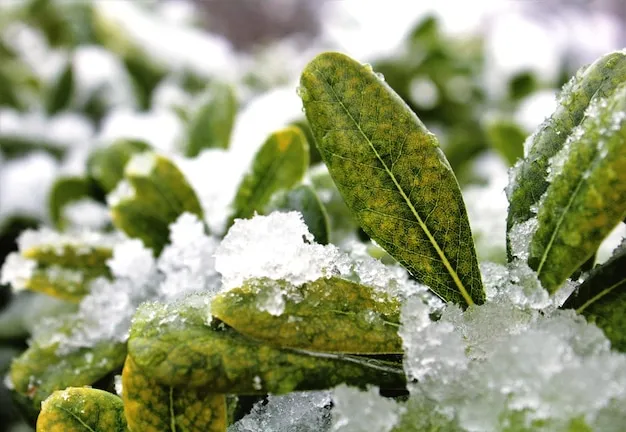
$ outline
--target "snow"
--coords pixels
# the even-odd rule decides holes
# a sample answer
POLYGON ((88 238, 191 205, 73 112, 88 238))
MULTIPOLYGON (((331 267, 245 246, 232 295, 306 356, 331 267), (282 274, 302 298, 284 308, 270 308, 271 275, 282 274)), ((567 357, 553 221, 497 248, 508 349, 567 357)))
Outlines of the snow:
POLYGON ((23 290, 27 288, 27 283, 32 276, 37 267, 36 261, 27 259, 21 256, 19 253, 13 252, 7 256, 2 266, 2 271, 0 281, 1 284, 10 284, 15 291, 23 290))
POLYGON ((385 398, 379 395, 379 389, 371 385, 367 390, 363 391, 342 384, 333 389, 332 394, 333 408, 332 412, 333 422, 331 432, 390 432, 398 422, 405 409, 390 399, 385 398))
POLYGON ((133 155, 126 165, 125 170, 125 174, 127 175, 143 177, 149 177, 151 173, 155 167, 157 162, 157 154, 148 150, 147 152, 140 153, 133 155))
POLYGON ((96 230, 105 228, 111 221, 108 208, 101 203, 90 198, 84 198, 68 203, 63 209, 63 217, 73 229, 81 229, 96 230))
POLYGON ((280 396, 268 395, 267 402, 261 401, 256 403, 248 414, 228 428, 228 432, 322 432, 328 429, 330 421, 330 405, 331 401, 330 392, 326 391, 312 391, 310 392, 295 392, 280 396))

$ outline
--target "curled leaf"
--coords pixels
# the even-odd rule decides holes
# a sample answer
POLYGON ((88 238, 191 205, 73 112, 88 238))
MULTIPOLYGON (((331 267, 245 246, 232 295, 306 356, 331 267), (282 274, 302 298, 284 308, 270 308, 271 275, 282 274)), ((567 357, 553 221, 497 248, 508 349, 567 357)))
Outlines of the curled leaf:
POLYGON ((394 91, 373 73, 371 69, 340 53, 323 53, 309 63, 301 75, 300 94, 321 155, 342 196, 363 230, 421 281, 443 299, 465 305, 484 303, 485 297, 466 211, 457 181, 435 138, 394 91))
POLYGON ((160 432, 164 431, 195 432, 224 432, 226 428, 226 397, 222 394, 214 394, 200 389, 184 387, 176 388, 159 384, 148 376, 142 373, 130 357, 127 357, 122 374, 122 396, 124 403, 124 411, 128 420, 128 427, 131 432, 160 432))
POLYGON ((143 304, 135 315, 129 341, 129 355, 142 371, 163 385, 205 388, 213 392, 242 394, 285 393, 298 390, 312 390, 329 388, 344 382, 350 385, 361 386, 371 383, 386 388, 404 388, 405 376, 400 364, 361 357, 291 349, 279 349, 246 337, 221 323, 209 327, 206 323, 209 317, 206 305, 201 300, 193 299, 170 307, 158 304, 143 304))
POLYGON ((211 313, 241 334, 263 341, 277 347, 301 348, 313 351, 361 354, 402 353, 402 342, 397 332, 399 325, 399 302, 369 287, 338 278, 322 279, 296 287, 280 282, 265 280, 248 281, 243 287, 230 290, 215 297, 211 304, 211 313))
POLYGON ((37 425, 37 432, 123 432, 127 431, 122 402, 120 398, 108 392, 91 388, 79 388, 71 387, 64 390, 56 391, 43 402, 37 425))

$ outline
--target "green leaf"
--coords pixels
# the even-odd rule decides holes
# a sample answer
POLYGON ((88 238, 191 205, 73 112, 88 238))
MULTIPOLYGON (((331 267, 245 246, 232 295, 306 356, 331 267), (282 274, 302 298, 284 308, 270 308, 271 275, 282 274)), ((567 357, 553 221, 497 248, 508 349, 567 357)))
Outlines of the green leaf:
POLYGON ((401 365, 358 356, 324 353, 294 349, 278 349, 246 337, 221 323, 214 322, 212 327, 206 325, 210 317, 204 297, 192 297, 185 302, 169 306, 152 303, 146 303, 139 308, 134 318, 129 341, 129 355, 142 371, 164 385, 177 387, 188 386, 203 388, 219 393, 244 394, 285 393, 298 390, 312 390, 330 388, 344 382, 350 385, 364 386, 370 382, 384 388, 404 388, 405 378, 401 365))
POLYGON ((595 267, 584 281, 562 306, 562 308, 572 308, 602 329, 614 348, 626 353, 626 271, 626 248, 623 243, 610 259, 604 263, 595 267))
POLYGON ((203 390, 185 387, 177 388, 161 385, 141 372, 131 358, 127 356, 122 375, 122 396, 124 403, 124 408, 130 432, 161 432, 165 431, 180 432, 191 432, 195 431, 212 432, 224 432, 226 428, 226 395, 210 393, 203 390))
POLYGON ((139 238, 158 255, 168 241, 169 227, 179 216, 186 212, 196 215, 203 221, 203 211, 194 190, 174 163, 165 157, 151 152, 134 155, 125 168, 126 183, 122 182, 118 187, 109 197, 114 225, 131 237, 139 238))
MULTIPOLYGON (((19 357, 14 360, 10 373, 10 377, 16 392, 26 396, 31 399, 33 407, 38 410, 42 401, 48 397, 52 392, 72 386, 78 386, 91 385, 108 374, 120 368, 126 355, 126 344, 107 341, 99 343, 90 348, 83 348, 67 353, 57 353, 59 343, 52 341, 45 344, 40 341, 34 341, 28 349, 19 357)), ((69 319, 55 336, 61 338, 67 337, 74 325, 81 324, 69 319)))
POLYGON ((197 109, 191 116, 188 127, 188 135, 185 153, 187 157, 196 157, 203 149, 212 148, 228 149, 237 108, 237 99, 232 86, 214 81, 200 97, 200 103, 197 109))
POLYGON ((367 67, 339 53, 324 53, 308 64, 301 76, 300 93, 321 154, 341 194, 363 230, 420 280, 445 300, 467 305, 484 303, 485 297, 466 211, 457 181, 435 138, 399 97, 367 67))
MULTIPOLYGON (((525 222, 534 216, 533 209, 548 187, 547 174, 551 158, 559 152, 576 127, 582 122, 590 102, 594 98, 602 98, 610 96, 615 90, 618 84, 626 79, 626 54, 622 52, 615 52, 602 57, 589 66, 580 70, 563 89, 559 97, 557 109, 537 130, 525 145, 529 148, 527 156, 515 167, 513 173, 514 177, 507 192, 510 205, 507 220, 507 232, 510 232, 514 225, 525 222)), ((512 259, 511 241, 507 238, 507 250, 512 259)))
POLYGON ((256 154, 250 170, 244 177, 237 191, 233 204, 234 211, 230 218, 228 225, 230 227, 236 218, 251 218, 256 211, 261 212, 268 203, 272 195, 279 190, 291 188, 301 180, 309 165, 309 155, 308 144, 303 133, 299 128, 292 126, 273 133, 265 142, 256 154))
POLYGON ((125 139, 118 140, 107 146, 96 150, 91 153, 87 161, 87 169, 88 175, 96 181, 105 193, 111 192, 123 177, 126 164, 134 154, 141 153, 150 150, 151 146, 142 141, 125 139))
POLYGON ((69 177, 59 177, 53 184, 49 194, 49 205, 51 218, 57 229, 62 230, 66 227, 67 222, 63 217, 63 208, 71 202, 90 197, 92 190, 92 186, 89 180, 82 177, 73 176, 69 177))
POLYGON ((551 162, 551 181, 541 202, 537 216, 537 230, 531 238, 529 264, 536 272, 544 287, 551 292, 556 291, 565 280, 594 254, 603 240, 617 224, 621 222, 626 214, 626 115, 626 82, 607 99, 595 98, 580 126, 562 150, 551 162))
POLYGON ((369 287, 338 278, 318 280, 296 287, 287 283, 268 280, 250 280, 242 287, 215 296, 211 304, 211 313, 216 317, 243 335, 266 342, 276 347, 308 349, 312 351, 359 354, 375 354, 402 353, 402 342, 397 332, 399 327, 399 302, 369 287), (280 313, 274 313, 277 305, 280 313))
POLYGON ((106 391, 90 388, 81 388, 71 387, 64 390, 56 391, 42 403, 41 412, 37 420, 37 432, 127 432, 126 420, 124 416, 124 407, 120 398, 106 391))
POLYGON ((270 202, 266 207, 264 213, 269 213, 276 210, 283 210, 287 211, 292 210, 299 211, 303 216, 304 221, 314 237, 316 242, 324 245, 329 243, 329 222, 326 210, 317 195, 314 189, 307 185, 300 185, 288 191, 279 191, 271 198, 270 202))
POLYGON ((73 67, 71 60, 70 60, 67 65, 54 84, 50 91, 47 102, 47 111, 49 115, 52 115, 67 108, 71 101, 73 93, 74 82, 73 67))
POLYGON ((519 125, 512 121, 504 119, 493 119, 486 124, 486 132, 487 138, 491 146, 502 156, 509 166, 513 166, 517 161, 523 157, 523 144, 526 138, 526 134, 519 125))

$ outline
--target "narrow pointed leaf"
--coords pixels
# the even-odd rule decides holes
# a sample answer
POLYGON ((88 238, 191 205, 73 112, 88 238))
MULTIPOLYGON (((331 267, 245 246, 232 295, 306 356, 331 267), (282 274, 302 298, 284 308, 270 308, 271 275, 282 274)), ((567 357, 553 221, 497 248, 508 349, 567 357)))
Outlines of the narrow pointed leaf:
POLYGON ((71 176, 73 177, 59 177, 53 184, 49 194, 49 205, 51 218, 57 229, 64 230, 68 222, 63 217, 63 208, 71 202, 90 197, 92 190, 92 185, 88 179, 81 177, 71 176))
POLYGON ((73 64, 70 60, 64 70, 59 76, 53 87, 50 90, 47 102, 47 111, 49 115, 52 115, 69 107, 69 105, 72 99, 74 84, 73 64))
POLYGON ((226 428, 226 395, 209 393, 203 390, 184 387, 175 388, 159 384, 141 372, 129 356, 127 357, 122 375, 122 396, 124 404, 124 411, 127 419, 130 432, 161 432, 165 431, 180 432, 224 432, 226 428))
POLYGON ((230 290, 215 297, 211 304, 211 313, 243 335, 266 342, 277 347, 299 348, 323 352, 366 354, 402 353, 402 342, 397 332, 399 327, 399 302, 369 287, 338 278, 329 278, 307 283, 300 287, 274 281, 264 280, 249 281, 243 287, 230 290), (277 303, 281 310, 275 311, 277 303))
POLYGON ((586 317, 589 322, 593 322, 602 329, 611 342, 613 348, 626 353, 626 271, 626 248, 623 244, 608 261, 594 268, 586 279, 566 301, 561 308, 572 308, 586 317))
POLYGON ((298 390, 312 390, 329 388, 344 382, 351 385, 364 386, 369 383, 385 388, 404 388, 405 377, 400 364, 360 357, 291 349, 278 349, 246 337, 220 323, 210 328, 206 323, 209 317, 207 307, 199 307, 193 303, 203 303, 196 299, 192 303, 169 306, 147 303, 139 308, 134 319, 129 342, 129 355, 142 371, 162 384, 172 386, 190 386, 207 389, 213 392, 243 394, 285 393, 298 390))
POLYGON ((299 211, 303 216, 304 221, 314 237, 316 243, 323 244, 328 244, 329 240, 329 222, 327 212, 313 188, 307 185, 300 185, 288 191, 280 191, 272 197, 271 201, 265 209, 264 213, 268 214, 272 211, 277 210, 289 211, 292 210, 299 211))
POLYGON ((150 147, 147 143, 137 140, 119 140, 103 148, 98 149, 91 153, 87 162, 87 171, 89 176, 96 181, 105 193, 111 192, 123 178, 125 166, 134 154, 141 153, 148 151, 150 147))
MULTIPOLYGON (((615 90, 620 82, 626 81, 626 52, 613 52, 602 57, 587 67, 580 70, 563 89, 559 97, 557 109, 536 131, 525 144, 528 149, 526 157, 515 166, 512 181, 507 192, 510 205, 507 220, 507 232, 510 232, 513 226, 527 221, 534 216, 533 208, 537 203, 548 187, 547 175, 550 161, 562 148, 576 127, 582 122, 591 100, 596 97, 604 98, 610 96, 615 90)), ((512 254, 510 240, 508 239, 507 248, 511 260, 512 254)))
POLYGON ((117 396, 102 390, 90 388, 81 388, 71 387, 64 390, 56 391, 42 403, 42 409, 37 422, 37 432, 127 432, 127 427, 122 400, 117 396))
POLYGON ((234 211, 229 222, 229 227, 233 223, 235 218, 251 218, 256 211, 261 212, 268 203, 272 195, 280 189, 289 189, 301 180, 309 164, 309 155, 308 144, 302 131, 296 127, 289 127, 272 134, 261 147, 255 156, 250 170, 244 177, 237 191, 233 204, 234 211))
MULTIPOLYGON (((67 353, 58 353, 58 341, 45 344, 36 340, 22 355, 14 360, 10 372, 10 377, 16 392, 26 396, 31 400, 34 408, 38 410, 42 401, 48 397, 52 392, 72 386, 80 386, 91 385, 103 377, 121 367, 126 355, 126 344, 111 342, 101 342, 90 348, 83 348, 67 353)), ((55 336, 63 339, 70 332, 72 323, 70 321, 61 333, 55 336)))
POLYGON ((365 232, 385 249, 423 283, 445 300, 467 305, 484 303, 485 297, 465 207, 456 179, 435 138, 401 99, 366 66, 338 53, 325 53, 317 57, 305 68, 300 80, 300 94, 321 155, 346 203, 365 232))
POLYGON ((136 155, 128 163, 125 170, 125 181, 120 182, 117 187, 109 196, 109 200, 114 225, 131 237, 139 238, 158 255, 168 241, 169 233, 169 225, 185 212, 191 213, 203 220, 203 211, 195 192, 178 168, 168 158, 149 152, 136 155))
POLYGON ((188 135, 185 153, 187 157, 196 157, 203 149, 212 148, 228 148, 237 108, 237 100, 233 88, 227 84, 215 82, 209 85, 205 93, 200 96, 200 103, 197 109, 191 116, 188 127, 188 135))
POLYGON ((556 156, 551 163, 552 181, 546 191, 537 215, 537 230, 531 239, 529 265, 537 271, 540 280, 545 288, 553 292, 577 269, 594 254, 603 240, 617 224, 621 222, 626 214, 626 114, 626 82, 607 99, 596 99, 589 109, 576 134, 556 156))

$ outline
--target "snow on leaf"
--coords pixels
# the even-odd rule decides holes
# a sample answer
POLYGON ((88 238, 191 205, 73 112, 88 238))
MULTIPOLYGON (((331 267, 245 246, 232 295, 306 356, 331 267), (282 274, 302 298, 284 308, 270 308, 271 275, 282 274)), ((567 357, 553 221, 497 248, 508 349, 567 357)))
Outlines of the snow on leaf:
POLYGON ((278 347, 298 348, 321 352, 372 354, 377 353, 401 353, 401 341, 397 333, 399 325, 399 302, 369 287, 334 277, 310 282, 298 287, 280 281, 256 280, 249 281, 241 287, 230 290, 215 297, 211 303, 211 314, 242 334, 278 347), (275 303, 279 301, 280 308, 276 310, 261 307, 269 301, 275 303))
POLYGON ((398 422, 406 409, 392 399, 385 398, 379 395, 379 389, 372 385, 365 391, 350 387, 343 384, 333 389, 332 394, 333 408, 332 412, 333 422, 331 432, 365 432, 369 431, 384 432, 390 432, 398 422))
POLYGON ((106 391, 96 389, 71 387, 66 389, 55 392, 42 403, 41 410, 37 422, 37 431, 44 432, 127 432, 127 426, 123 404, 120 398, 106 391))

